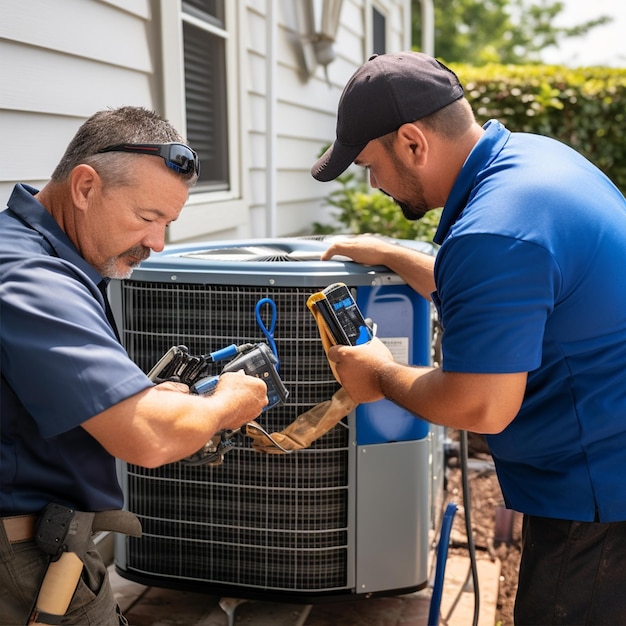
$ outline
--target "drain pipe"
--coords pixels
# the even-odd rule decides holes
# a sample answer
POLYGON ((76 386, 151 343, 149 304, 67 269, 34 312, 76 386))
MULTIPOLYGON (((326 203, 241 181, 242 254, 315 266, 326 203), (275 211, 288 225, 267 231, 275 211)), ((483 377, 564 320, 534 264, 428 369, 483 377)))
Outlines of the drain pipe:
POLYGON ((276 75, 277 46, 276 25, 276 0, 266 0, 266 134, 266 237, 277 237, 276 174, 276 75))
POLYGON ((421 44, 422 52, 434 56, 435 47, 434 42, 435 21, 434 16, 434 7, 433 0, 420 0, 421 8, 422 31, 421 44))

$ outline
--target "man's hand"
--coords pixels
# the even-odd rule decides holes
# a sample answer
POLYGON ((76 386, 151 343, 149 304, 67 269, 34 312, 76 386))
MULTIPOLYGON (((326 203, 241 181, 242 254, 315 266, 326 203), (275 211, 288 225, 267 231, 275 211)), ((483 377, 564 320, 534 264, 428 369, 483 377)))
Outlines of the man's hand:
POLYGON ((358 263, 366 265, 385 265, 387 258, 387 253, 396 246, 378 237, 367 235, 336 241, 320 256, 321 260, 329 260, 336 255, 346 256, 358 263))
POLYGON ((380 237, 369 235, 364 235, 335 242, 321 255, 320 260, 329 260, 336 255, 346 256, 361 264, 368 265, 380 265, 385 266, 398 275, 412 288, 428 301, 435 288, 433 272, 435 257, 399 244, 392 243, 380 237))
POLYGON ((221 423, 220 428, 233 430, 258 417, 269 401, 267 395, 267 385, 259 378, 247 375, 242 370, 235 372, 226 372, 221 374, 213 396, 218 398, 222 397, 233 405, 232 411, 225 411, 225 417, 221 423))
POLYGON ((341 383, 352 400, 358 403, 365 403, 379 400, 384 397, 380 384, 379 373, 393 361, 393 356, 386 346, 377 338, 373 338, 369 343, 356 346, 345 346, 339 345, 331 347, 328 352, 328 357, 334 364, 341 383))
POLYGON ((189 394, 189 388, 186 384, 178 382, 172 381, 166 381, 159 384, 153 388, 157 391, 177 391, 181 393, 189 394))

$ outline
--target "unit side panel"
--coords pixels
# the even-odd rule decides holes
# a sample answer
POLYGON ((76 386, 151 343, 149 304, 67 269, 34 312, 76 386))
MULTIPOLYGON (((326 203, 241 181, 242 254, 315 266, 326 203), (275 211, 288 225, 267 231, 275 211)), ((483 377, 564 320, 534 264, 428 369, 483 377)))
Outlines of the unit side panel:
POLYGON ((429 445, 428 439, 361 446, 357 447, 357 535, 356 539, 357 593, 361 594, 370 592, 423 587, 427 583, 428 527, 429 522, 428 489, 429 472, 428 467, 429 445))

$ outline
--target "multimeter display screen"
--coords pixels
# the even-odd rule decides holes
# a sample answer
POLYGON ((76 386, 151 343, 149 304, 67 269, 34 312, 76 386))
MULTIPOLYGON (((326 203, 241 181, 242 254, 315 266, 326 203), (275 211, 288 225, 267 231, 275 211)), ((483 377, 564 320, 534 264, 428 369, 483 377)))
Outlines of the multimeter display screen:
POLYGON ((337 287, 333 287, 324 291, 324 293, 336 320, 337 325, 344 338, 336 337, 339 343, 343 343, 349 345, 359 345, 367 342, 371 340, 372 334, 365 321, 357 305, 349 291, 344 285, 337 287))

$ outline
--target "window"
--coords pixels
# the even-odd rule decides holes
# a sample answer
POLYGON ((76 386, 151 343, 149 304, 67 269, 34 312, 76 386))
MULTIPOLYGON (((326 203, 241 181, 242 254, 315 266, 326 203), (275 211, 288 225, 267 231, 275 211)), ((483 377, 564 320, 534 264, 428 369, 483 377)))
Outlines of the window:
POLYGON ((185 209, 179 219, 170 225, 168 239, 170 243, 209 236, 215 233, 234 233, 246 224, 249 217, 244 173, 247 166, 246 155, 240 144, 242 137, 246 137, 247 126, 240 116, 239 95, 242 88, 239 60, 245 48, 238 31, 240 20, 240 3, 229 0, 159 0, 160 44, 160 64, 154 74, 163 80, 157 91, 162 98, 155 105, 188 139, 193 148, 198 152, 201 163, 200 179, 192 189, 185 209))
POLYGON ((227 34, 224 16, 224 0, 184 0, 182 4, 186 130, 187 138, 199 155, 201 164, 200 178, 193 192, 225 190, 230 189, 227 92, 226 83, 226 44, 227 34))

